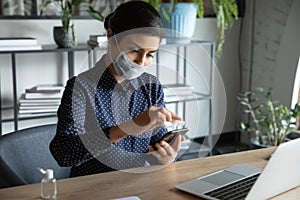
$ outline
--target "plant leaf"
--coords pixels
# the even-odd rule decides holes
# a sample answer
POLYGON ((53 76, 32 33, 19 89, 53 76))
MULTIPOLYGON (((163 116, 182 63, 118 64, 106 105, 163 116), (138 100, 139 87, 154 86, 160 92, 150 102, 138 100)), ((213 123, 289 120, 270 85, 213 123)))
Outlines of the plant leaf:
POLYGON ((40 13, 41 16, 42 14, 43 9, 47 7, 52 1, 53 0, 45 0, 47 1, 43 1, 42 4, 39 5, 38 10, 40 13))
POLYGON ((88 12, 91 17, 97 20, 102 21, 104 20, 104 16, 99 12, 94 9, 93 7, 89 6, 89 8, 87 12, 88 12))

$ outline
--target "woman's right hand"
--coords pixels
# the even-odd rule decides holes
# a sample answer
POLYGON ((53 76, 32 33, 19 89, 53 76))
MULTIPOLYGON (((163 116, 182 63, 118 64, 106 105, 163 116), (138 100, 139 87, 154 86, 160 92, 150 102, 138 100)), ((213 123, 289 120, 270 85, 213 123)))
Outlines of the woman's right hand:
POLYGON ((167 121, 180 120, 181 122, 182 118, 174 113, 163 107, 161 107, 151 106, 148 111, 150 119, 150 123, 153 128, 160 126, 164 126, 164 123, 167 121))

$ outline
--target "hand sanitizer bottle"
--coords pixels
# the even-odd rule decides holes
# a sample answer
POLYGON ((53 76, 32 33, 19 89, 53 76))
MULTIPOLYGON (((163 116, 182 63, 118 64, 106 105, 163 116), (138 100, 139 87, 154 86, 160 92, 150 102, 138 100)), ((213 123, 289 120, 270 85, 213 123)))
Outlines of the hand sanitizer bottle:
POLYGON ((42 199, 51 200, 51 199, 55 199, 57 194, 56 181, 56 179, 54 177, 53 171, 52 169, 48 169, 46 170, 40 169, 40 172, 44 174, 44 178, 41 181, 41 195, 42 199))

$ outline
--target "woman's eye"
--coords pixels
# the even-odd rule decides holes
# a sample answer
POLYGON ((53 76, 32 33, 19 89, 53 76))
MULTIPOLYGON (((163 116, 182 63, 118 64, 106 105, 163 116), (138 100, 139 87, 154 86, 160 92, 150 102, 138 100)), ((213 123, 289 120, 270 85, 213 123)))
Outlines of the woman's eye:
POLYGON ((132 52, 135 53, 139 53, 139 50, 137 50, 133 49, 132 52))

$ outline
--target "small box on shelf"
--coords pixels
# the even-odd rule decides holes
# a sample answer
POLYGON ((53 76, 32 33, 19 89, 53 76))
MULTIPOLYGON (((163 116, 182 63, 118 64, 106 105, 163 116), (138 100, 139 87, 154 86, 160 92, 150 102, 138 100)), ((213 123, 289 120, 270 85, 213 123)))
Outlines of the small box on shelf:
POLYGON ((193 94, 193 87, 189 85, 181 84, 165 84, 164 86, 163 84, 164 95, 167 96, 171 96, 178 95, 180 96, 185 95, 189 95, 193 94))
POLYGON ((162 86, 164 87, 163 88, 165 100, 166 103, 170 102, 174 102, 187 100, 194 99, 197 97, 194 93, 193 91, 193 87, 189 85, 181 84, 166 84, 162 86))
POLYGON ((107 40, 107 36, 105 35, 90 35, 89 38, 90 41, 98 42, 99 43, 106 42, 107 40))
POLYGON ((199 97, 195 94, 191 94, 187 95, 177 95, 169 96, 165 96, 165 102, 167 103, 171 103, 183 101, 193 100, 198 98, 199 97))

